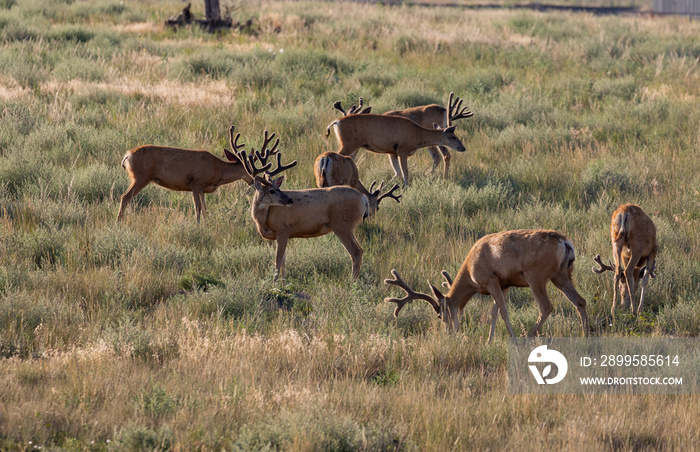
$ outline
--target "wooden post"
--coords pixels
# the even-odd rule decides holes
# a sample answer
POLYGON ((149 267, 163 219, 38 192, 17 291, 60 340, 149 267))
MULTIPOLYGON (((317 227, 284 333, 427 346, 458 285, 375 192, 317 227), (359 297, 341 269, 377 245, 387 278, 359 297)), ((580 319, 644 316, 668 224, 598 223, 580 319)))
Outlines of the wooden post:
POLYGON ((211 24, 218 23, 221 19, 220 4, 220 0, 205 0, 205 10, 206 20, 211 24))

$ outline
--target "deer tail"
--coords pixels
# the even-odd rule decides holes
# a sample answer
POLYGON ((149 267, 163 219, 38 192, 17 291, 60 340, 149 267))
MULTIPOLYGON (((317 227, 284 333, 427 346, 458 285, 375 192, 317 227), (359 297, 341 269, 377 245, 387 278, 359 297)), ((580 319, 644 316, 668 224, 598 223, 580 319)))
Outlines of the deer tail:
POLYGON ((321 188, 330 186, 328 180, 328 167, 330 163, 330 159, 326 158, 327 157, 323 157, 317 160, 318 167, 316 172, 318 175, 317 185, 321 188))
POLYGON ((627 238, 628 231, 629 225, 629 220, 627 212, 620 212, 615 219, 617 227, 617 233, 614 239, 616 242, 627 238))
POLYGON ((337 124, 338 122, 338 120, 336 120, 329 124, 329 126, 327 128, 327 132, 325 137, 326 137, 327 139, 330 134, 331 128, 337 124))
POLYGON ((571 241, 567 239, 564 239, 560 241, 564 248, 564 254, 561 262, 561 266, 565 268, 570 268, 573 264, 576 258, 575 251, 574 247, 571 241))

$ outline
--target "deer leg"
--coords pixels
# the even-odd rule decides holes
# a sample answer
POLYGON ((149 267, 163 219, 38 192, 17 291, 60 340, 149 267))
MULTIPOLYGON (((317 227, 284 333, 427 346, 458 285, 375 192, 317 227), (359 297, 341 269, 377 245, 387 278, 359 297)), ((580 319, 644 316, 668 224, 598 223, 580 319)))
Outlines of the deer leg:
POLYGON ((334 230, 334 232, 341 242, 349 254, 352 260, 352 276, 356 279, 358 278, 362 259, 363 250, 355 238, 352 231, 347 232, 339 230, 334 230))
MULTIPOLYGON (((624 246, 623 239, 619 239, 619 241, 615 241, 612 243, 613 247, 613 255, 615 262, 616 283, 615 286, 620 292, 620 300, 619 304, 623 309, 627 309, 630 307, 631 297, 634 293, 630 294, 631 290, 630 281, 632 275, 628 270, 635 267, 631 254, 627 262, 623 262, 622 250, 624 246), (627 291, 624 290, 626 287, 627 291)), ((614 316, 615 302, 614 298, 612 315, 614 316)))
MULTIPOLYGON (((514 337, 514 333, 510 323, 508 314, 506 309, 505 300, 504 294, 500 286, 500 281, 495 277, 486 288, 494 299, 496 304, 505 323, 508 331, 511 337, 514 337)), ((489 337, 489 342, 492 342, 493 336, 489 337)))
POLYGON ((647 259, 646 265, 646 269, 642 278, 641 284, 641 288, 640 299, 637 311, 637 315, 641 315, 647 283, 652 274, 654 270, 655 264, 655 252, 652 252, 647 259))
POLYGON ((440 146, 439 149, 444 161, 444 171, 443 175, 446 180, 448 177, 450 166, 451 158, 451 154, 448 148, 444 146, 440 146))
POLYGON ((584 337, 590 335, 588 318, 586 308, 586 301, 575 289, 572 282, 569 278, 563 279, 552 279, 553 284, 562 292, 577 309, 580 317, 584 337))
POLYGON ((616 308, 618 304, 622 305, 621 275, 615 269, 615 273, 613 277, 613 301, 611 310, 611 314, 614 318, 616 308), (618 291, 620 294, 620 302, 618 303, 617 299, 618 291))
POLYGON ((536 275, 526 273, 524 276, 539 306, 540 314, 536 323, 532 330, 530 331, 529 336, 534 336, 538 333, 539 329, 549 316, 553 310, 552 304, 547 294, 546 287, 546 280, 543 281, 536 275))
POLYGON ((204 192, 203 191, 200 195, 201 203, 202 213, 206 218, 207 213, 206 202, 206 196, 204 192))
POLYGON ((436 146, 430 146, 432 147, 428 147, 428 151, 432 159, 433 163, 431 171, 431 174, 434 174, 435 170, 442 160, 442 157, 439 148, 436 146))
POLYGON ((400 153, 398 157, 400 166, 404 181, 405 185, 407 185, 408 187, 409 182, 408 167, 407 165, 408 153, 400 153))
POLYGON ((121 221, 127 206, 134 196, 140 192, 148 183, 148 181, 144 183, 133 180, 128 188, 124 193, 121 198, 119 213, 118 214, 117 221, 121 221))
POLYGON ((193 189, 193 194, 196 213, 197 221, 200 222, 200 216, 206 216, 206 207, 205 196, 204 192, 199 189, 193 189))
POLYGON ((629 309, 631 304, 631 308, 634 314, 634 299, 636 288, 635 270, 637 263, 638 259, 635 258, 635 256, 630 255, 630 259, 626 262, 626 267, 624 270, 624 282, 626 286, 627 292, 622 301, 624 309, 629 309))
POLYGON ((493 337, 494 337, 496 324, 498 315, 498 304, 494 301, 491 312, 491 323, 488 341, 491 342, 493 337))
POLYGON ((345 156, 349 156, 354 162, 356 159, 356 157, 359 150, 359 148, 354 149, 350 148, 342 147, 341 148, 338 152, 339 154, 345 156))
MULTIPOLYGON (((491 325, 489 335, 489 343, 494 336, 498 313, 499 309, 498 308, 498 304, 494 301, 491 312, 491 325)), ((505 300, 507 293, 508 289, 507 288, 502 290, 503 296, 505 300)))
POLYGON ((202 204, 203 192, 198 188, 193 188, 192 191, 194 200, 194 204, 196 213, 196 218, 197 222, 199 222, 202 211, 202 204))
POLYGON ((277 243, 276 254, 275 267, 276 271, 275 280, 279 277, 284 278, 284 270, 286 254, 286 248, 288 241, 288 237, 277 235, 277 243))
POLYGON ((395 178, 399 177, 400 173, 401 175, 401 170, 398 158, 395 154, 389 154, 389 157, 391 165, 394 171, 394 175, 392 179, 395 178))

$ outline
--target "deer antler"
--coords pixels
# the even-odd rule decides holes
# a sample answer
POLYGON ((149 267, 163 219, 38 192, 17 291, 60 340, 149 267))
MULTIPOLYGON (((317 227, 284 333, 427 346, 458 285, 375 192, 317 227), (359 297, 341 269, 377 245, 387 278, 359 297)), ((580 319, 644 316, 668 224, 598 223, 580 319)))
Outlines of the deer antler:
POLYGON ((364 101, 362 97, 359 97, 358 101, 359 105, 352 105, 350 109, 346 112, 342 106, 340 101, 334 102, 333 107, 342 113, 346 116, 357 114, 367 114, 371 112, 372 107, 370 106, 363 109, 363 103, 364 101))
POLYGON ((598 274, 602 273, 606 271, 615 271, 610 260, 609 259, 608 265, 603 264, 602 259, 600 255, 597 255, 594 259, 594 260, 599 266, 599 268, 593 267, 592 268, 593 272, 598 274))
POLYGON ((341 104, 341 101, 336 101, 335 103, 334 101, 333 107, 339 111, 345 116, 347 115, 347 113, 343 108, 341 104))
MULTIPOLYGON (((389 197, 393 199, 398 203, 400 203, 400 199, 399 198, 403 195, 398 195, 394 194, 394 191, 398 189, 400 185, 396 184, 391 188, 391 189, 377 198, 377 205, 385 198, 389 197)), ((377 191, 377 193, 381 192, 381 190, 383 183, 377 191)))
POLYGON ((273 146, 268 148, 269 143, 275 138, 275 133, 270 134, 266 129, 264 132, 264 141, 260 151, 251 150, 251 154, 247 155, 246 151, 241 148, 245 145, 236 143, 241 134, 236 135, 235 141, 233 138, 234 125, 229 128, 231 140, 231 145, 234 149, 238 158, 243 162, 246 172, 253 178, 261 181, 267 184, 267 180, 258 176, 265 171, 268 178, 278 174, 296 165, 296 160, 287 165, 281 164, 281 154, 278 149, 279 143, 279 138, 277 138, 273 146), (273 164, 267 160, 275 154, 277 166, 274 171, 268 171, 273 164), (256 167, 256 161, 260 160, 260 167, 256 167))
POLYGON ((235 126, 231 125, 229 129, 229 139, 231 147, 233 152, 237 154, 242 150, 245 145, 246 144, 239 144, 238 141, 240 137, 240 133, 236 134, 234 139, 234 136, 235 126))
POLYGON ((351 115, 356 113, 363 108, 363 98, 361 97, 359 97, 358 101, 359 105, 358 106, 352 105, 352 106, 348 112, 348 115, 351 115))
POLYGON ((384 301, 387 302, 396 303, 397 305, 394 311, 394 317, 397 317, 402 308, 409 302, 415 299, 420 299, 428 302, 439 315, 440 313, 440 307, 437 301, 429 295, 413 291, 401 278, 396 270, 392 268, 391 273, 395 278, 394 280, 388 279, 383 280, 385 284, 395 285, 405 291, 407 295, 403 298, 385 298, 384 301))
POLYGON ((472 112, 467 110, 468 107, 461 108, 462 103, 462 99, 458 97, 454 96, 454 92, 451 92, 449 96, 448 105, 448 115, 450 124, 454 121, 458 119, 467 118, 473 116, 472 112))
POLYGON ((232 150, 232 152, 225 148, 223 149, 225 158, 226 158, 230 161, 235 162, 239 161, 238 157, 239 149, 242 149, 246 144, 239 144, 238 141, 240 137, 240 134, 236 134, 234 139, 234 132, 235 128, 232 124, 229 129, 229 140, 232 150))

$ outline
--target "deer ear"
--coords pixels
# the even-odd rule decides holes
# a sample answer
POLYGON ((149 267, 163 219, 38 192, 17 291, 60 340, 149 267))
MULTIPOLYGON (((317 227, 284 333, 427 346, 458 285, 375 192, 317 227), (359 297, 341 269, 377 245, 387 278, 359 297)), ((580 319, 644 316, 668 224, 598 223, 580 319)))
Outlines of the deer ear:
POLYGON ((440 124, 436 123, 435 121, 433 124, 434 129, 441 129, 441 128, 440 124))
POLYGON ((428 283, 434 296, 438 301, 438 302, 443 299, 444 299, 444 295, 440 292, 441 291, 429 282, 431 281, 428 281, 428 283))
POLYGON ((456 126, 451 126, 444 129, 444 133, 454 133, 455 129, 456 126))
POLYGON ((241 163, 240 160, 235 154, 228 150, 224 148, 223 151, 224 151, 224 155, 230 162, 237 163, 241 163))
POLYGON ((447 271, 443 270, 441 273, 443 277, 446 280, 442 283, 442 287, 446 288, 446 289, 450 290, 453 283, 453 281, 451 277, 447 271))
POLYGON ((254 186, 257 191, 258 191, 262 190, 263 186, 263 185, 259 179, 258 181, 257 177, 254 181, 254 186))
POLYGON ((271 182, 275 188, 279 189, 282 184, 284 180, 285 176, 284 175, 272 181, 271 182))

